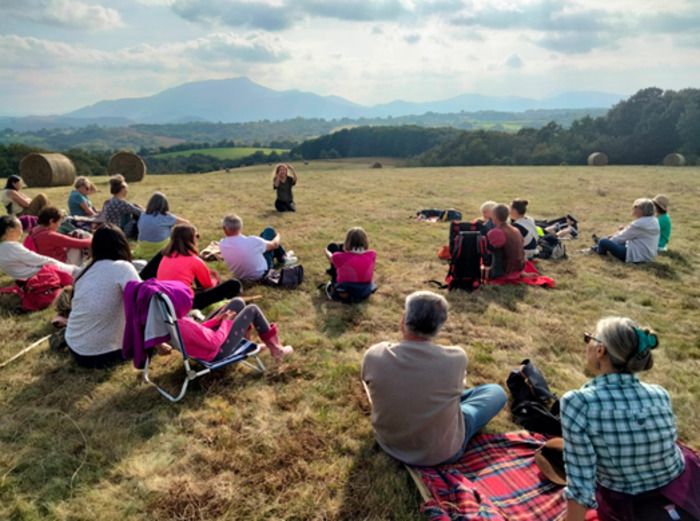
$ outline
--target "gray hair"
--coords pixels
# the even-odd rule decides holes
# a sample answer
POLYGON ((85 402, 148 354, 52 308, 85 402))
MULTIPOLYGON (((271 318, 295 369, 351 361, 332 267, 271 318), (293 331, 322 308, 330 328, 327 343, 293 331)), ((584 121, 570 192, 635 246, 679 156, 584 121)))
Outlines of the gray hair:
POLYGON ((648 198, 641 198, 634 201, 633 206, 634 208, 638 208, 642 213, 642 215, 646 217, 655 215, 655 208, 654 204, 652 200, 648 198))
POLYGON ((635 373, 648 370, 653 367, 653 356, 650 348, 639 353, 639 343, 638 330, 647 335, 653 335, 656 339, 656 345, 658 345, 658 339, 650 329, 643 329, 631 319, 622 317, 606 317, 597 322, 595 336, 604 346, 614 368, 620 372, 635 373))
POLYGON ((229 215, 225 216, 222 223, 224 228, 231 231, 240 231, 243 226, 243 220, 239 216, 234 214, 229 215))
POLYGON ((405 313, 404 324, 409 331, 419 336, 427 338, 431 338, 436 335, 447 320, 448 310, 448 303, 444 297, 435 293, 428 291, 418 291, 411 294, 406 298, 405 305, 405 313))

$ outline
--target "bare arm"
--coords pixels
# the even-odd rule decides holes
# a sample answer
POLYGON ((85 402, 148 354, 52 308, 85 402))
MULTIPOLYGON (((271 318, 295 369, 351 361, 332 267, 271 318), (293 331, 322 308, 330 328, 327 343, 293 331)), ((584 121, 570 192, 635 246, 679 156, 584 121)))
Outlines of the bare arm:
POLYGON ((9 198, 14 202, 24 208, 28 207, 31 201, 29 197, 16 190, 9 190, 9 198))
POLYGON ((584 521, 586 516, 587 508, 573 500, 567 500, 567 506, 566 521, 584 521))
POLYGON ((323 251, 325 252, 325 254, 329 261, 332 259, 332 255, 334 255, 327 249, 323 251))
POLYGON ((290 172, 293 179, 294 184, 296 184, 298 179, 297 174, 295 170, 291 165, 287 164, 288 171, 290 172))
POLYGON ((266 247, 266 251, 271 251, 275 250, 280 247, 281 239, 279 233, 275 236, 275 238, 270 241, 268 241, 266 247))
POLYGON ((176 220, 176 224, 191 224, 189 223, 191 222, 186 219, 173 215, 173 218, 174 216, 176 220))
POLYGON ((93 216, 97 215, 97 213, 94 208, 87 203, 88 202, 84 202, 80 204, 80 208, 85 212, 86 216, 93 216))

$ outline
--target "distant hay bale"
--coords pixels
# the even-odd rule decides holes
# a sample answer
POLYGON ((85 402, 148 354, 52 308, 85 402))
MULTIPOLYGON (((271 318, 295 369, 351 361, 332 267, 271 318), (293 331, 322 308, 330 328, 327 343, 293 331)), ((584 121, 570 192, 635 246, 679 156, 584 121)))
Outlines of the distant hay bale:
POLYGON ((378 162, 376 162, 370 167, 374 169, 379 169, 383 168, 383 167, 382 163, 378 162))
POLYGON ((19 164, 20 175, 29 187, 41 187, 64 186, 73 184, 76 176, 76 170, 74 164, 69 158, 62 154, 56 153, 31 153, 24 157, 19 164))
POLYGON ((594 152, 589 155, 586 163, 590 166, 604 166, 608 165, 608 157, 605 153, 599 152, 594 152))
POLYGON ((670 153, 664 157, 663 162, 663 166, 674 167, 680 167, 686 165, 686 161, 685 157, 681 154, 677 153, 670 153))
POLYGON ((142 181, 148 171, 145 163, 141 157, 136 154, 129 152, 122 151, 114 154, 110 159, 108 167, 108 174, 111 175, 119 174, 123 175, 126 181, 131 183, 142 181))

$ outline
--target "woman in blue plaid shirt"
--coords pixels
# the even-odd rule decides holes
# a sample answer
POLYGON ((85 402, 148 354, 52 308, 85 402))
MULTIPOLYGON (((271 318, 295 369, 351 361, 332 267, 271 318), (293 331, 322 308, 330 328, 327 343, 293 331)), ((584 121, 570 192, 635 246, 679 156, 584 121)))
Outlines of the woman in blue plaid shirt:
MULTIPOLYGON (((652 350, 658 346, 658 337, 648 329, 643 329, 628 318, 610 317, 599 321, 594 334, 585 334, 587 368, 595 377, 580 389, 566 393, 561 401, 561 417, 565 449, 564 456, 567 478, 567 521, 583 521, 587 510, 597 508, 601 521, 630 519, 620 509, 634 510, 634 504, 650 492, 665 487, 684 474, 686 456, 677 443, 676 423, 668 392, 660 386, 640 382, 635 373, 651 369, 653 363, 652 350), (614 501, 608 501, 612 494, 614 501)), ((671 515, 667 519, 682 519, 671 515)))

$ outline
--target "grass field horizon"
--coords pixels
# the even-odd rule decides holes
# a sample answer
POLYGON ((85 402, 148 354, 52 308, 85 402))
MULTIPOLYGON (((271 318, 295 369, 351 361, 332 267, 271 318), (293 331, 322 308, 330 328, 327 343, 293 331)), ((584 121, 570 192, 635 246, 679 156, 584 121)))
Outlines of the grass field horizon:
MULTIPOLYGON (((377 448, 371 429, 368 406, 358 376, 363 351, 378 341, 399 339, 398 327, 405 296, 416 289, 431 289, 426 280, 444 278, 447 267, 435 254, 447 240, 447 225, 422 223, 410 219, 419 208, 455 207, 471 220, 484 200, 507 202, 519 196, 530 200, 530 214, 539 218, 574 213, 581 223, 581 239, 567 244, 570 258, 559 262, 540 261, 542 272, 556 280, 558 288, 488 287, 474 293, 446 292, 451 314, 438 342, 463 346, 469 358, 468 385, 505 381, 509 370, 529 357, 541 368, 558 395, 585 383, 582 334, 610 313, 628 316, 657 330, 661 340, 653 369, 641 378, 664 386, 671 394, 682 441, 700 449, 700 273, 700 223, 695 216, 700 168, 626 167, 485 167, 405 168, 384 159, 382 170, 370 168, 374 160, 322 161, 298 166, 297 214, 275 213, 269 165, 196 175, 152 175, 130 186, 129 199, 144 206, 153 190, 166 192, 173 212, 191 220, 200 230, 202 246, 220 237, 220 218, 231 211, 243 216, 245 233, 256 234, 267 224, 279 229, 285 246, 297 252, 307 277, 301 289, 286 292, 265 287, 246 288, 246 295, 263 295, 257 303, 280 328, 282 340, 295 346, 296 354, 277 367, 264 355, 269 372, 260 377, 234 367, 196 380, 180 404, 166 403, 129 363, 107 372, 78 369, 67 353, 52 352, 45 345, 0 371, 0 518, 16 520, 236 520, 240 519, 419 520, 420 498, 404 468, 377 448), (632 200, 658 193, 669 195, 674 229, 669 252, 652 264, 636 266, 575 252, 589 245, 590 234, 611 232, 630 220, 632 200), (328 302, 315 287, 326 279, 325 244, 340 240, 349 226, 364 226, 378 255, 376 278, 380 290, 365 304, 350 306, 328 302)), ((51 310, 31 315, 12 315, 12 297, 0 297, 0 362, 50 331, 51 310)), ((182 373, 173 355, 157 360, 155 376, 174 388, 182 373)), ((486 429, 493 432, 517 429, 505 410, 486 429)), ((69 186, 41 190, 64 208, 69 186)), ((105 195, 106 178, 97 177, 100 194, 105 195)))
POLYGON ((274 153, 281 154, 289 151, 285 149, 262 147, 214 147, 212 148, 198 148, 171 152, 167 152, 154 155, 153 157, 159 159, 163 159, 175 157, 188 157, 192 155, 197 154, 208 156, 223 160, 227 159, 231 160, 240 159, 254 154, 257 152, 261 152, 267 155, 274 153))

